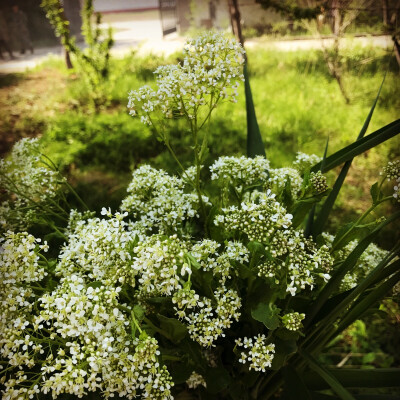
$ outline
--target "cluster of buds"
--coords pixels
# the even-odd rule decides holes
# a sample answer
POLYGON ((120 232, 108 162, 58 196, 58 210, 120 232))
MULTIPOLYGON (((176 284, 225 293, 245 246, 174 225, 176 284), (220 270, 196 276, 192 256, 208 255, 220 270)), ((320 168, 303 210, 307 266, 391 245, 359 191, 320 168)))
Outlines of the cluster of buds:
POLYGON ((293 312, 291 313, 286 314, 281 318, 283 326, 287 329, 293 331, 298 331, 303 328, 302 321, 303 319, 304 321, 305 315, 304 313, 293 312))

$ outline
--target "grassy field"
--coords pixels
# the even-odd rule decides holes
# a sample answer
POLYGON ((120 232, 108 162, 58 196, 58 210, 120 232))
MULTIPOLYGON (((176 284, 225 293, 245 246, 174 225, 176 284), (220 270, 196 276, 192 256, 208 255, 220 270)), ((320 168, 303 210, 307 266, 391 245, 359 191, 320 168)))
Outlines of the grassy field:
MULTIPOLYGON (((80 190, 93 194, 93 203, 117 205, 128 181, 131 168, 145 161, 172 171, 176 168, 171 158, 160 143, 155 140, 150 129, 128 115, 126 107, 128 91, 146 84, 154 85, 153 71, 158 65, 177 62, 179 54, 164 59, 154 56, 139 58, 134 54, 119 60, 113 60, 111 81, 107 89, 108 103, 100 113, 95 113, 90 106, 90 94, 79 76, 66 70, 61 60, 52 59, 27 74, 9 75, 0 78, 0 121, 1 150, 4 155, 16 139, 25 136, 40 136, 46 152, 82 186, 80 190)), ((252 90, 258 119, 268 157, 274 167, 289 165, 298 150, 321 155, 329 136, 329 154, 352 142, 357 136, 373 102, 386 69, 388 73, 369 133, 391 122, 399 116, 400 107, 398 69, 394 57, 382 49, 352 47, 343 51, 344 80, 351 97, 351 104, 346 104, 335 81, 330 77, 320 52, 316 50, 291 52, 282 52, 257 48, 249 51, 249 67, 252 90)), ((399 139, 394 139, 356 159, 349 173, 349 186, 343 198, 339 199, 337 216, 343 217, 345 198, 347 212, 353 217, 369 204, 369 187, 378 177, 378 170, 389 159, 399 155, 399 139)), ((241 87, 238 104, 221 104, 211 122, 210 161, 221 155, 245 154, 246 132, 245 98, 241 87)), ((178 120, 171 125, 172 144, 188 166, 192 160, 185 126, 178 120)))

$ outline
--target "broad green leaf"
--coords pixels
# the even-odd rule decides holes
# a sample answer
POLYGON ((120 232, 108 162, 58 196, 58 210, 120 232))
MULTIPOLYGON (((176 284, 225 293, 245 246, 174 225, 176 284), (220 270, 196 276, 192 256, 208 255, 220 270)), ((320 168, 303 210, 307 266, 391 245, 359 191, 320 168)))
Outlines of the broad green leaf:
POLYGON ((280 324, 279 313, 280 309, 275 306, 265 302, 260 302, 255 308, 251 310, 251 314, 253 318, 258 321, 263 323, 268 329, 273 330, 277 328, 280 324))
POLYGON ((254 241, 247 243, 247 247, 250 251, 251 255, 249 267, 252 269, 256 267, 264 256, 265 254, 265 249, 264 245, 258 242, 254 241))
POLYGON ((319 363, 310 355, 303 351, 301 351, 300 354, 304 359, 312 370, 314 370, 321 378, 325 380, 336 394, 343 400, 355 400, 352 394, 348 392, 331 372, 319 363))
POLYGON ((157 317, 160 322, 160 326, 163 331, 167 334, 170 339, 175 342, 179 342, 185 337, 187 333, 187 329, 185 325, 177 319, 173 318, 169 318, 164 316, 160 314, 157 314, 157 317))
POLYGON ((253 158, 260 155, 265 157, 266 155, 265 150, 260 131, 256 116, 252 95, 247 68, 247 60, 244 65, 245 92, 246 102, 247 128, 247 156, 253 158))
POLYGON ((142 321, 145 315, 145 310, 139 305, 135 305, 133 308, 133 312, 136 319, 136 320, 141 321, 142 321))

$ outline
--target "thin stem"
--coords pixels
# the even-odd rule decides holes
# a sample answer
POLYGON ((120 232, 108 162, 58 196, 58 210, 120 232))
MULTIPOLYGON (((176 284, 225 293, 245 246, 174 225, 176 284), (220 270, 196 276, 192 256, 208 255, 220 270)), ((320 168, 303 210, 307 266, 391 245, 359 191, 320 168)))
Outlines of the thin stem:
POLYGON ((89 208, 86 204, 78 194, 75 190, 68 182, 69 181, 65 181, 65 183, 68 188, 71 192, 85 209, 88 211, 90 210, 89 208))

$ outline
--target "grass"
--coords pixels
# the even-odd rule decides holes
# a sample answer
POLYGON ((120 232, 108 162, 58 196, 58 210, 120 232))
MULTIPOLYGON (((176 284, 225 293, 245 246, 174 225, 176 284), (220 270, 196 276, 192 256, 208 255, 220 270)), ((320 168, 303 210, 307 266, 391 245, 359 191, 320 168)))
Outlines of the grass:
MULTIPOLYGON (((153 71, 158 65, 177 62, 180 57, 179 53, 166 59, 151 55, 141 59, 134 53, 120 60, 112 59, 112 77, 107 89, 107 104, 98 115, 90 108, 90 93, 79 76, 66 70, 61 60, 51 59, 29 73, 0 77, 0 135, 3 155, 10 147, 11 143, 23 136, 41 136, 46 152, 72 176, 96 175, 96 180, 86 182, 86 189, 91 185, 102 191, 101 174, 106 182, 112 182, 115 175, 117 184, 106 186, 115 197, 119 192, 118 188, 127 184, 131 167, 145 162, 174 171, 176 166, 161 144, 155 140, 152 131, 138 120, 128 116, 126 107, 128 91, 146 84, 154 85, 153 71)), ((288 52, 259 48, 249 50, 249 69, 255 107, 267 154, 273 167, 286 166, 293 160, 297 151, 322 155, 326 141, 329 136, 329 154, 350 143, 355 139, 368 113, 388 64, 389 70, 382 94, 370 126, 369 133, 397 119, 400 107, 398 69, 393 56, 383 49, 354 47, 344 50, 342 60, 345 66, 344 82, 351 95, 351 104, 347 105, 341 95, 336 82, 330 77, 320 52, 316 50, 288 52)), ((339 199, 335 216, 352 218, 369 205, 369 187, 378 177, 378 170, 389 159, 399 155, 399 140, 395 139, 355 159, 348 180, 351 185, 339 199)), ((238 104, 221 104, 212 119, 209 162, 219 156, 245 153, 246 131, 245 97, 241 89, 238 104)), ((188 166, 191 161, 189 141, 183 121, 176 120, 171 126, 172 144, 188 166)), ((93 189, 94 200, 97 190, 93 189)))

